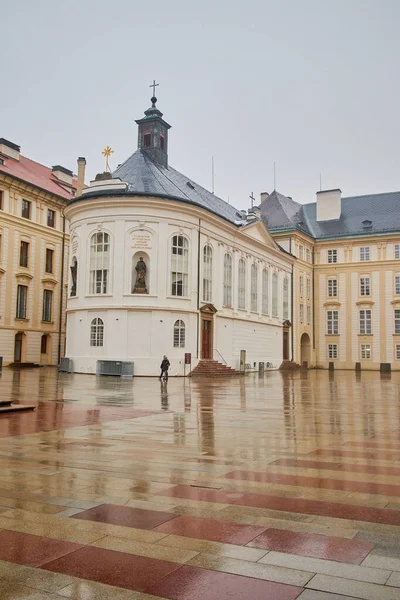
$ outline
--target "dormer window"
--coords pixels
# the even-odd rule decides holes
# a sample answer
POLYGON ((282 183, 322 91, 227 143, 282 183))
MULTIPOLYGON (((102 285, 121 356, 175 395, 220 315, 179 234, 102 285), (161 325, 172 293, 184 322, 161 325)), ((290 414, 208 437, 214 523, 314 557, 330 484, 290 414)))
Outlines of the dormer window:
POLYGON ((161 133, 160 138, 160 149, 164 151, 165 149, 165 139, 163 135, 161 133))
POLYGON ((144 148, 148 148, 151 147, 152 137, 151 133, 145 133, 143 139, 143 146, 144 148))

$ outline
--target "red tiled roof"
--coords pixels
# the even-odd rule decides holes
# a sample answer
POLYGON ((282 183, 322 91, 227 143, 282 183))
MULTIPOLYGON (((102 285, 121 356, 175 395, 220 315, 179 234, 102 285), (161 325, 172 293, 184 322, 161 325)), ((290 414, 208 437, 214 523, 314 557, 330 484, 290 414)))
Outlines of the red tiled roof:
POLYGON ((19 161, 2 155, 5 164, 0 164, 0 172, 16 177, 22 180, 65 199, 69 200, 74 197, 69 190, 72 189, 76 190, 77 184, 77 180, 73 179, 72 187, 57 179, 52 172, 52 169, 21 155, 19 161))

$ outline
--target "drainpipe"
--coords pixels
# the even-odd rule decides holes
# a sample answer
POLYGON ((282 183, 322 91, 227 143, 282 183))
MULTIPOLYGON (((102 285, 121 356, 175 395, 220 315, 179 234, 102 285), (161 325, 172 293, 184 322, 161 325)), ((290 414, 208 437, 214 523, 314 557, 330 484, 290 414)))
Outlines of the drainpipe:
POLYGON ((196 346, 197 350, 197 354, 196 358, 199 359, 199 333, 200 315, 199 311, 200 307, 200 240, 201 224, 201 220, 199 217, 198 230, 198 245, 197 268, 197 341, 196 346))
MULTIPOLYGON (((294 264, 292 264, 291 281, 291 324, 292 322, 291 331, 291 360, 293 363, 294 357, 294 327, 293 320, 294 322, 293 316, 294 300, 293 296, 294 290, 294 264)), ((290 238, 289 252, 292 254, 292 238, 290 238)))
POLYGON ((60 365, 61 359, 61 341, 62 329, 63 307, 63 300, 64 278, 64 269, 65 247, 65 217, 64 213, 62 214, 63 220, 63 226, 62 247, 61 266, 60 289, 59 319, 58 344, 58 365, 60 365))

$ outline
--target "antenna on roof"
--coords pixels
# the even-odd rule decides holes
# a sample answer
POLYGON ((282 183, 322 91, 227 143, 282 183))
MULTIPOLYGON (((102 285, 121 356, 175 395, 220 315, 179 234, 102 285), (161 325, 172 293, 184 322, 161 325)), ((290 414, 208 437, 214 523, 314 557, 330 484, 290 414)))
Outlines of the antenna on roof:
POLYGON ((275 162, 274 160, 273 167, 274 183, 274 191, 276 191, 276 173, 275 162))
POLYGON ((322 191, 322 175, 320 172, 320 191, 322 191))
POLYGON ((211 164, 212 168, 212 194, 214 194, 214 158, 212 155, 212 166, 211 164))
POLYGON ((251 208, 253 208, 254 204, 255 197, 254 196, 253 192, 250 193, 252 194, 248 197, 251 199, 251 208))

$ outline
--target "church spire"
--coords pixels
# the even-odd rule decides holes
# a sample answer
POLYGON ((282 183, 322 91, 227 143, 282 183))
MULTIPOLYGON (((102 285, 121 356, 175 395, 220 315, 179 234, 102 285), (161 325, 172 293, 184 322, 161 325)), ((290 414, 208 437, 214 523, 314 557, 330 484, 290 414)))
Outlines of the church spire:
POLYGON ((155 89, 159 84, 154 81, 150 86, 153 88, 153 95, 151 99, 152 106, 145 111, 145 117, 135 121, 138 125, 138 148, 144 151, 158 164, 166 168, 168 167, 168 131, 171 127, 167 122, 163 120, 163 113, 156 107, 157 99, 155 95, 155 89))

